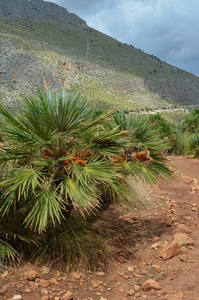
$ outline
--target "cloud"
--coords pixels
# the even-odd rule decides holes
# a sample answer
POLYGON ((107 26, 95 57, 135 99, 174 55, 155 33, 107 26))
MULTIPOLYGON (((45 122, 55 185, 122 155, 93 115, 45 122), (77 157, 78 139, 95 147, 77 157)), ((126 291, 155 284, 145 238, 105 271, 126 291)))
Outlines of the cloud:
POLYGON ((198 20, 199 0, 107 0, 102 0, 98 1, 88 0, 53 0, 58 4, 67 8, 70 12, 74 12, 85 20, 88 25, 125 43, 130 44, 150 54, 156 55, 161 59, 177 66, 185 66, 190 71, 198 74, 199 72, 195 70, 194 63, 199 62, 199 24, 198 20))

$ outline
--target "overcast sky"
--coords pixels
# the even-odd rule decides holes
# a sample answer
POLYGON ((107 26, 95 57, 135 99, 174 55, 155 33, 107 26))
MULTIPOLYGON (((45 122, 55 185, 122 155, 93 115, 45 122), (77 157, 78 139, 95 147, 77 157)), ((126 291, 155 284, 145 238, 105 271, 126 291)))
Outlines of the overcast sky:
POLYGON ((194 74, 199 76, 199 0, 110 0, 50 0, 66 8, 69 12, 73 12, 86 21, 89 26, 102 32, 124 43, 131 44, 135 47, 141 49, 147 53, 152 54, 169 63, 194 74))

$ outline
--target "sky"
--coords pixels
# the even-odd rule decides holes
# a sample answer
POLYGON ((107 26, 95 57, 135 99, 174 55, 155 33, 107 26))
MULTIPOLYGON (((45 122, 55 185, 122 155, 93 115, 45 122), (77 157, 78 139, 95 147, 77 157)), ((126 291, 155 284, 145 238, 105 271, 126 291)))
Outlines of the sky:
POLYGON ((106 0, 52 0, 49 2, 54 2, 61 6, 66 7, 68 11, 76 14, 86 21, 87 25, 120 41, 126 43, 144 51, 146 53, 155 55, 164 61, 199 76, 199 0, 106 0))

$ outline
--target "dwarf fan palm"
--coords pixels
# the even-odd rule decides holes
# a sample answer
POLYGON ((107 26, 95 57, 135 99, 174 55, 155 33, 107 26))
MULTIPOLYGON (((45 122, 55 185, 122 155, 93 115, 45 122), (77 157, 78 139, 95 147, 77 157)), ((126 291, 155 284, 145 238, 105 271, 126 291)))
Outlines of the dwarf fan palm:
POLYGON ((54 224, 60 223, 70 215, 71 210, 75 208, 83 214, 95 208, 100 205, 102 189, 105 186, 116 185, 119 194, 121 189, 123 193, 127 195, 128 191, 123 185, 124 179, 119 175, 113 163, 107 159, 109 155, 121 153, 125 143, 124 138, 125 132, 112 127, 111 131, 108 126, 110 113, 105 113, 96 118, 91 118, 92 113, 87 101, 80 101, 78 94, 69 93, 65 89, 57 96, 49 92, 47 96, 40 91, 38 98, 25 99, 22 107, 17 115, 13 115, 4 105, 0 106, 0 112, 3 117, 2 129, 8 141, 1 147, 0 158, 0 164, 9 166, 9 174, 0 182, 0 187, 4 192, 4 201, 1 200, 0 211, 3 216, 17 202, 21 211, 25 212, 25 224, 39 233, 44 230, 50 221, 54 224))
MULTIPOLYGON (((83 216, 87 213, 105 209, 114 201, 122 200, 131 201, 130 192, 128 184, 128 175, 143 178, 148 182, 155 182, 158 174, 165 178, 170 175, 168 169, 163 165, 161 152, 166 146, 166 139, 160 139, 158 125, 152 125, 137 118, 127 118, 121 114, 116 114, 114 122, 112 116, 113 112, 106 112, 94 117, 93 111, 87 100, 80 100, 79 93, 73 93, 63 90, 57 95, 49 91, 47 95, 40 91, 37 98, 24 99, 23 105, 15 115, 3 105, 0 106, 0 114, 2 118, 1 129, 4 135, 4 141, 0 147, 0 162, 2 178, 0 185, 1 194, 0 209, 0 215, 5 221, 11 219, 20 219, 23 229, 29 229, 39 234, 39 241, 44 244, 42 249, 60 249, 60 253, 69 253, 70 238, 75 238, 69 222, 75 218, 70 213, 75 210, 83 216), (61 245, 59 241, 64 241, 67 235, 69 240, 61 245), (55 233, 49 238, 48 232, 55 233)), ((11 230, 22 240, 25 230, 11 230)), ((80 235, 86 234, 88 242, 89 240, 87 233, 92 231, 85 229, 80 235)), ((81 242, 75 243, 82 254, 81 242)), ((82 220, 79 224, 76 228, 82 228, 82 220)), ((4 238, 4 244, 8 242, 4 238)), ((42 250, 43 255, 46 250, 42 250)), ((27 240, 31 242, 31 238, 27 240)))

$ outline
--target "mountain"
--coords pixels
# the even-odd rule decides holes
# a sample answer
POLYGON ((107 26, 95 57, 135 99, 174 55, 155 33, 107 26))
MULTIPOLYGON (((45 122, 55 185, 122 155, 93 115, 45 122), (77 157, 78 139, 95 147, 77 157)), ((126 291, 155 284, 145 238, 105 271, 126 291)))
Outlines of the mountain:
POLYGON ((152 109, 169 107, 175 105, 182 106, 186 105, 195 106, 199 104, 199 78, 189 73, 170 65, 156 57, 145 53, 131 45, 124 44, 87 26, 86 22, 82 20, 76 15, 69 13, 66 9, 49 2, 38 0, 0 0, 0 100, 11 106, 17 105, 23 96, 35 94, 38 88, 50 88, 57 90, 64 86, 68 88, 78 89, 81 93, 91 100, 97 108, 104 108, 113 107, 119 109, 129 110, 142 109, 146 107, 152 109))
POLYGON ((48 17, 56 18, 56 19, 65 21, 83 28, 88 28, 86 22, 74 14, 68 12, 66 8, 61 7, 54 3, 48 2, 41 0, 1 0, 0 5, 0 16, 9 19, 18 19, 18 18, 39 20, 44 19, 48 17))

